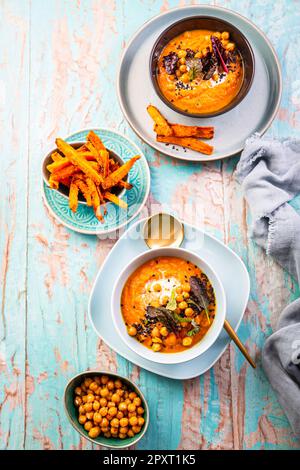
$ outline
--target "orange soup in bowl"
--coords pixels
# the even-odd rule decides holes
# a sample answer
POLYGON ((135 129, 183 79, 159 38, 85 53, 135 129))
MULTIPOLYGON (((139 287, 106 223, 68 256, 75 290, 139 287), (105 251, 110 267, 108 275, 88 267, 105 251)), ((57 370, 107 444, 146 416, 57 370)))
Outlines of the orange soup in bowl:
POLYGON ((207 276, 195 265, 181 258, 166 256, 161 256, 146 262, 133 272, 124 285, 121 298, 121 310, 128 334, 153 351, 164 353, 179 352, 191 347, 197 343, 206 335, 214 320, 216 308, 216 302, 214 290, 207 276))
POLYGON ((161 54, 158 62, 157 81, 162 94, 174 107, 189 114, 215 113, 230 104, 240 91, 244 77, 242 57, 236 47, 235 43, 231 41, 230 34, 226 31, 214 31, 198 29, 197 30, 187 31, 174 38, 166 45, 161 54))

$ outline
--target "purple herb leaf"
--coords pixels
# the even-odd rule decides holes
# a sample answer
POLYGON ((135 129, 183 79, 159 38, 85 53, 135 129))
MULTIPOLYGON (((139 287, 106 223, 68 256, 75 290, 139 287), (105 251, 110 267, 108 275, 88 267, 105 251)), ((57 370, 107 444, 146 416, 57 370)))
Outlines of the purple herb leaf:
POLYGON ((228 59, 226 51, 221 42, 216 36, 211 36, 211 40, 213 51, 216 57, 218 62, 222 65, 223 70, 227 73, 229 72, 226 63, 228 59))
POLYGON ((186 48, 186 59, 189 59, 194 58, 195 54, 195 50, 194 52, 193 50, 188 48, 187 50, 186 48))
POLYGON ((166 70, 167 74, 171 75, 175 74, 177 66, 178 61, 179 59, 178 55, 174 52, 170 52, 169 54, 163 57, 163 64, 166 70))
POLYGON ((202 71, 204 75, 203 78, 205 80, 209 80, 213 75, 217 68, 218 63, 216 58, 215 55, 210 52, 206 52, 208 53, 202 58, 202 71))

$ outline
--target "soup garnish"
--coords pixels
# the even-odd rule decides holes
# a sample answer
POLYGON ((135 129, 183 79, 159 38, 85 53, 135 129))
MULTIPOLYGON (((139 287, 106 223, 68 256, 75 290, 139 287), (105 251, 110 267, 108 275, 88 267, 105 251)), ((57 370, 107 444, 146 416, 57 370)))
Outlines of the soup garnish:
POLYGON ((169 353, 182 351, 198 343, 205 335, 214 321, 216 306, 214 290, 208 278, 197 266, 186 260, 175 257, 158 257, 143 264, 131 275, 124 286, 121 298, 121 310, 129 335, 136 338, 141 343, 155 352, 169 353))

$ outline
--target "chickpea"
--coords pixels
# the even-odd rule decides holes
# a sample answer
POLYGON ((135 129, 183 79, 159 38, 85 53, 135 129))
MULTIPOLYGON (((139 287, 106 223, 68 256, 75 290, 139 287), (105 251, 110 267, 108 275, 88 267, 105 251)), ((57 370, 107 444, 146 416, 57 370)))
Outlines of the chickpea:
POLYGON ((105 417, 103 417, 101 421, 101 427, 108 427, 109 425, 109 420, 105 417))
POLYGON ((85 414, 85 412, 84 405, 80 405, 78 409, 80 415, 81 414, 85 414))
POLYGON ((123 433, 119 433, 118 437, 121 439, 125 439, 126 437, 126 432, 125 434, 123 433))
POLYGON ((119 411, 118 412, 116 416, 119 420, 123 418, 124 417, 124 413, 119 411))
POLYGON ((117 436, 119 431, 118 432, 118 428, 111 427, 110 430, 112 436, 117 436))
POLYGON ((131 326, 129 327, 128 328, 128 332, 129 336, 136 336, 137 332, 137 331, 136 327, 132 326, 131 326))
POLYGON ((140 397, 136 397, 135 399, 134 397, 133 404, 137 407, 141 405, 141 401, 140 397))
POLYGON ((186 57, 187 53, 185 50, 182 49, 178 51, 178 56, 179 58, 183 58, 186 57))
POLYGON ((86 416, 88 420, 93 420, 94 415, 94 411, 92 411, 87 413, 86 412, 86 416))
POLYGON ((100 405, 99 401, 94 401, 93 405, 93 409, 94 411, 98 411, 100 407, 100 405))
POLYGON ((128 431, 127 433, 128 437, 134 437, 134 434, 132 430, 131 429, 129 430, 128 431))
POLYGON ((221 38, 221 33, 219 32, 215 32, 214 35, 216 37, 219 39, 221 38))
POLYGON ((187 309, 186 307, 184 314, 185 312, 185 316, 190 317, 194 314, 192 313, 194 313, 192 308, 188 307, 187 309))
POLYGON ((101 388, 100 395, 102 398, 106 398, 108 396, 109 392, 108 388, 103 388, 102 390, 101 388))
POLYGON ((82 403, 82 401, 81 397, 77 396, 76 396, 74 400, 74 402, 75 406, 79 407, 82 403))
POLYGON ((160 305, 160 304, 159 300, 154 300, 151 302, 151 306, 156 307, 154 308, 158 308, 160 305))
POLYGON ((100 431, 101 432, 99 427, 97 425, 96 427, 92 427, 89 432, 88 434, 89 436, 90 437, 94 439, 98 437, 100 435, 100 431))
POLYGON ((143 415, 144 414, 144 410, 143 407, 139 406, 137 409, 137 414, 139 415, 143 415))
POLYGON ((182 294, 178 295, 177 295, 176 299, 177 303, 179 303, 183 301, 184 299, 182 294))
POLYGON ((108 408, 115 407, 115 402, 111 401, 110 400, 107 404, 108 408))
POLYGON ((166 327, 162 327, 160 330, 160 335, 164 337, 168 336, 168 331, 166 327))
POLYGON ((119 403, 121 400, 120 396, 116 393, 114 394, 113 394, 111 399, 113 403, 114 402, 115 403, 119 403))
POLYGON ((181 73, 180 70, 177 70, 176 73, 176 77, 179 78, 181 77, 181 73))
POLYGON ((173 333, 171 333, 166 337, 165 342, 168 346, 172 346, 176 345, 177 339, 175 334, 173 333))
POLYGON ((89 386, 92 382, 93 380, 90 378, 86 378, 84 381, 84 385, 88 388, 89 388, 89 386))
POLYGON ((136 405, 132 403, 131 402, 128 406, 128 411, 131 412, 135 412, 136 410, 136 405))
POLYGON ((179 294, 183 293, 182 292, 182 287, 180 286, 179 285, 176 289, 176 293, 179 294))
MULTIPOLYGON (((111 433, 109 431, 105 431, 104 433, 104 437, 109 438, 111 437, 111 433)), ((103 433, 103 429, 101 429, 102 431, 103 433)))
POLYGON ((175 75, 174 74, 170 74, 172 75, 169 75, 169 79, 172 81, 176 80, 175 79, 175 75))
POLYGON ((190 296, 191 295, 187 292, 185 292, 182 294, 184 299, 188 299, 190 296))
POLYGON ((190 346, 192 343, 192 338, 190 337, 184 337, 182 341, 182 345, 186 347, 190 346))
POLYGON ((156 292, 160 292, 161 290, 162 289, 160 284, 158 283, 153 286, 153 290, 156 292))
POLYGON ((155 338, 155 337, 159 337, 160 335, 159 329, 155 326, 152 331, 151 334, 151 336, 155 338))
POLYGON ((115 418, 113 418, 110 423, 112 427, 116 428, 119 427, 120 423, 119 424, 119 419, 115 418))
POLYGON ((119 430, 119 432, 125 434, 126 435, 129 429, 128 427, 120 427, 119 430))
POLYGON ((183 301, 179 303, 178 307, 182 310, 184 310, 188 308, 188 306, 187 302, 183 301))
POLYGON ((82 398, 82 402, 85 403, 87 402, 87 395, 84 395, 82 398))
POLYGON ((117 389, 116 392, 121 398, 124 394, 124 390, 120 389, 117 389))
POLYGON ((187 71, 187 69, 186 65, 181 65, 179 68, 179 70, 183 73, 187 71))
POLYGON ((98 385, 95 381, 93 382, 89 385, 89 389, 95 392, 96 392, 97 388, 98 390, 98 385))
POLYGON ((187 283, 186 282, 183 286, 183 290, 184 292, 188 292, 189 293, 191 289, 189 284, 187 283))
POLYGON ((117 414, 117 409, 114 405, 114 407, 110 407, 108 410, 108 414, 113 417, 114 416, 117 414))
POLYGON ((85 385, 83 381, 80 385, 80 387, 84 393, 85 392, 87 391, 87 387, 85 385))
POLYGON ((122 412, 127 410, 127 403, 123 402, 121 402, 118 407, 119 410, 122 411, 122 412))
POLYGON ((108 408, 107 407, 103 407, 101 408, 100 408, 99 412, 101 416, 105 417, 106 416, 108 412, 108 408))
POLYGON ((183 56, 183 58, 179 59, 179 63, 182 65, 185 65, 186 64, 186 60, 183 56))
POLYGON ((139 426, 134 426, 133 425, 132 430, 134 433, 134 434, 138 434, 141 430, 141 427, 139 426))
POLYGON ((107 404, 107 400, 104 398, 100 398, 99 402, 101 407, 105 407, 107 404))
POLYGON ((212 79, 213 77, 213 80, 217 82, 219 78, 219 74, 217 73, 218 72, 214 73, 212 79))
POLYGON ((111 435, 109 427, 101 427, 101 430, 104 434, 109 433, 109 434, 111 438, 111 435))
POLYGON ((87 403, 92 403, 94 400, 94 395, 92 394, 88 394, 87 397, 87 403))
POLYGON ((93 409, 93 404, 91 403, 86 403, 83 405, 84 407, 85 412, 91 412, 93 409))
POLYGON ((96 382, 99 386, 101 383, 101 378, 98 376, 96 376, 93 378, 94 382, 96 382))
POLYGON ((86 420, 87 422, 87 417, 84 415, 80 415, 78 419, 79 423, 81 424, 85 424, 86 420))
POLYGON ((129 398, 130 400, 134 400, 137 396, 138 395, 134 392, 130 392, 129 394, 129 398))
POLYGON ((109 390, 113 390, 114 388, 114 382, 111 380, 110 379, 107 383, 107 389, 109 390))
POLYGON ((161 344, 157 343, 153 343, 155 344, 152 344, 152 350, 155 352, 159 352, 161 349, 161 344))
POLYGON ((161 305, 166 305, 168 303, 169 299, 167 296, 164 296, 161 300, 161 302, 160 300, 161 305))
POLYGON ((104 374, 101 378, 101 383, 104 385, 108 383, 109 379, 109 377, 105 375, 104 374))
POLYGON ((125 399, 125 404, 127 404, 127 405, 131 403, 131 400, 128 398, 125 399))
POLYGON ((129 421, 128 418, 122 418, 120 421, 120 425, 121 427, 125 427, 128 426, 129 421))
POLYGON ((208 52, 207 48, 204 48, 202 51, 202 56, 206 56, 206 55, 208 52))
POLYGON ((102 418, 101 414, 97 412, 95 412, 93 418, 94 422, 96 423, 100 423, 106 418, 102 418))
POLYGON ((139 426, 143 426, 145 422, 144 418, 140 417, 138 419, 138 424, 139 426))
POLYGON ((230 42, 226 45, 226 50, 231 51, 233 51, 235 48, 235 44, 230 42))
POLYGON ((201 52, 197 52, 195 55, 195 58, 202 58, 202 53, 201 52))
POLYGON ((135 416, 131 417, 129 420, 129 424, 132 426, 134 426, 138 424, 138 418, 135 416))
POLYGON ((136 411, 132 412, 128 412, 128 418, 130 418, 137 415, 136 411))
POLYGON ((89 432, 93 426, 93 423, 91 421, 87 421, 84 425, 84 429, 89 432))
POLYGON ((81 387, 76 387, 74 391, 76 395, 81 396, 83 395, 83 392, 81 387))
POLYGON ((188 73, 187 75, 186 73, 182 75, 181 80, 183 83, 189 83, 190 79, 188 73))
POLYGON ((229 36, 229 32, 226 31, 222 32, 221 37, 221 38, 226 40, 229 39, 230 35, 229 36))

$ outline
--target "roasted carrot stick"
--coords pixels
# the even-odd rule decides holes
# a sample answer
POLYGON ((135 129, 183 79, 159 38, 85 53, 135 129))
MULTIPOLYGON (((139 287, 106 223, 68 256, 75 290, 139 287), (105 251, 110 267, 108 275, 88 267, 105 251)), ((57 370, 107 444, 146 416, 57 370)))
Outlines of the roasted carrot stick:
POLYGON ((134 164, 140 157, 141 156, 137 155, 129 160, 124 165, 120 166, 117 170, 113 172, 103 181, 102 185, 103 189, 108 189, 113 186, 114 186, 127 175, 130 170, 134 164))
MULTIPOLYGON (((170 124, 174 137, 188 137, 203 138, 210 139, 214 137, 214 127, 191 126, 187 126, 178 124, 170 124)), ((166 128, 158 126, 155 126, 155 131, 158 135, 167 136, 163 133, 166 128)))
POLYGON ((121 199, 117 196, 116 195, 109 192, 105 192, 103 196, 104 196, 104 198, 112 202, 117 205, 121 208, 125 209, 129 206, 128 205, 125 201, 121 199))
POLYGON ((178 145, 180 146, 189 148, 196 151, 204 154, 211 155, 213 151, 213 147, 195 138, 187 137, 183 137, 183 138, 172 136, 168 137, 162 136, 157 136, 157 141, 162 143, 178 145))

